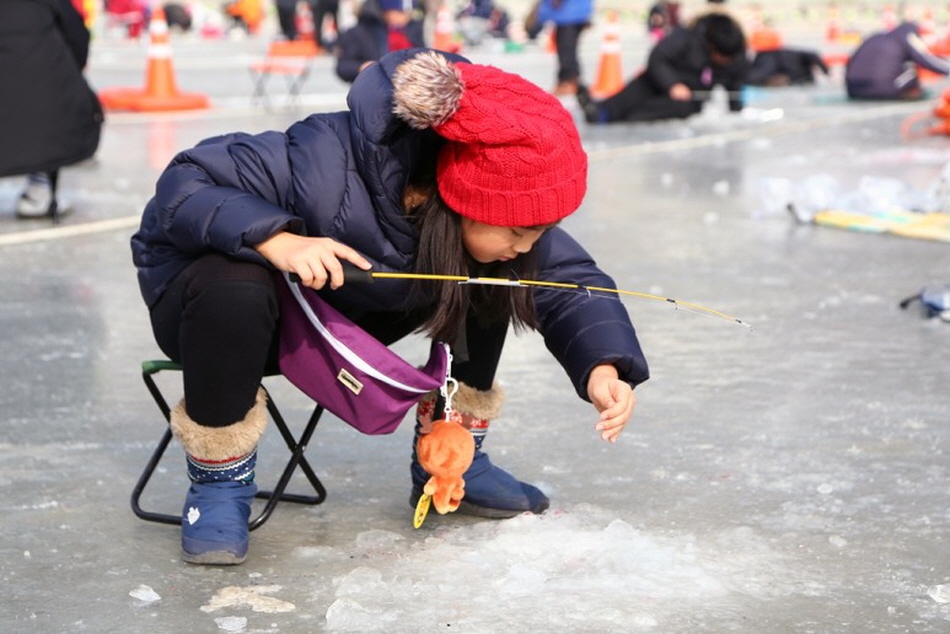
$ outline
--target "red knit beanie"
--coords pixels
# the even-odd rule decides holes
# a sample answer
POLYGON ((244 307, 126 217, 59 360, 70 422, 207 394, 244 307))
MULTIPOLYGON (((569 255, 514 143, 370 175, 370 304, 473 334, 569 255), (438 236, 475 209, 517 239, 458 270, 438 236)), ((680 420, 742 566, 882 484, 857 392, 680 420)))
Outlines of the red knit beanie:
POLYGON ((450 62, 437 53, 423 52, 400 65, 394 75, 394 112, 415 128, 430 127, 447 140, 438 157, 437 180, 441 197, 454 211, 475 221, 490 225, 526 227, 551 224, 573 213, 579 206, 586 192, 587 160, 572 116, 557 99, 525 79, 490 66, 450 62))

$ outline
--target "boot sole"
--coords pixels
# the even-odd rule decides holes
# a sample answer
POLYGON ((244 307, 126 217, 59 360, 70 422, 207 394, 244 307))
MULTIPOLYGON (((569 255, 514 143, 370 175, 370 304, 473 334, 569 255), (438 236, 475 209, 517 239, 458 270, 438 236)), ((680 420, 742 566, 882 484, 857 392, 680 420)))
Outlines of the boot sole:
POLYGON ((242 564, 246 559, 246 555, 242 556, 238 556, 233 553, 226 551, 211 551, 199 554, 194 554, 181 550, 181 556, 183 560, 188 563, 207 565, 235 565, 242 564))
MULTIPOLYGON (((537 509, 524 510, 502 509, 482 506, 469 503, 463 500, 456 511, 462 514, 490 519, 508 519, 526 513, 541 514, 549 508, 549 503, 547 502, 537 509)), ((421 492, 413 491, 410 497, 410 506, 415 509, 421 496, 421 492)))

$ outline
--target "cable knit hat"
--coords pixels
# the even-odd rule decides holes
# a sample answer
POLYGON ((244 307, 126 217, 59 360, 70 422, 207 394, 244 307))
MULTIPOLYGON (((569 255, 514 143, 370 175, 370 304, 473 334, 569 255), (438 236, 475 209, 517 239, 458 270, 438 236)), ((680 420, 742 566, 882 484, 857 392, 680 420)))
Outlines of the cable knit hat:
POLYGON ((444 201, 456 212, 473 220, 489 225, 526 227, 551 224, 573 213, 579 206, 586 192, 587 160, 573 118, 558 100, 523 78, 489 66, 449 61, 437 53, 425 51, 400 64, 393 76, 395 114, 417 129, 430 127, 447 140, 438 157, 437 176, 439 191, 444 201))

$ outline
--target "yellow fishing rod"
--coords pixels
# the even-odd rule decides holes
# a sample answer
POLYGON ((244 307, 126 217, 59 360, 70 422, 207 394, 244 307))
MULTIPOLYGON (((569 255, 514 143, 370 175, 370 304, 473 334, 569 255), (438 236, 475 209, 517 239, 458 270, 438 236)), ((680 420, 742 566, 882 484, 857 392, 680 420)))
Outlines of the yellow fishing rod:
MULTIPOLYGON (((377 279, 418 280, 425 281, 448 281, 463 284, 474 284, 528 288, 535 287, 585 293, 594 296, 617 295, 664 302, 672 305, 676 308, 709 316, 735 323, 751 330, 752 326, 743 320, 720 311, 697 303, 679 300, 649 293, 573 283, 491 277, 475 277, 460 275, 368 271, 360 269, 348 263, 344 263, 344 283, 371 283, 377 279)), ((292 282, 301 282, 300 277, 295 273, 290 273, 289 277, 292 282)))

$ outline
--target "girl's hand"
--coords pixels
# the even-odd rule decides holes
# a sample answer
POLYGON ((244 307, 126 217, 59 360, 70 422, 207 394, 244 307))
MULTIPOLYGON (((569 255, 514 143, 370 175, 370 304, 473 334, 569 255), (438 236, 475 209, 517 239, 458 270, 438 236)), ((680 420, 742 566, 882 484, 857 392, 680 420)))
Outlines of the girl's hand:
POLYGON ((343 285, 344 281, 343 271, 340 259, 347 260, 363 270, 369 270, 372 265, 355 250, 348 246, 326 237, 307 237, 287 232, 281 232, 258 244, 255 248, 261 255, 279 270, 296 273, 301 279, 300 284, 315 289, 321 289, 329 282, 330 288, 335 289, 343 285))
POLYGON ((636 398, 630 385, 618 378, 618 372, 614 366, 608 364, 595 367, 590 374, 587 386, 588 395, 592 403, 600 414, 600 419, 595 428, 601 435, 602 439, 611 443, 615 442, 631 417, 636 403, 636 398))

